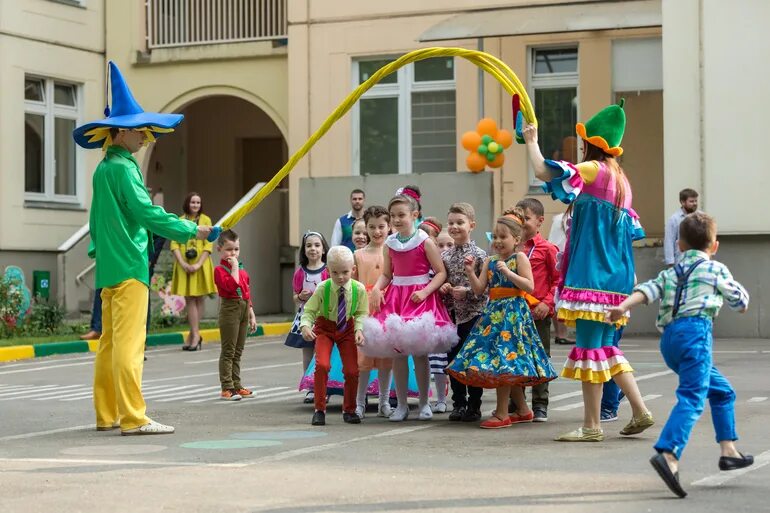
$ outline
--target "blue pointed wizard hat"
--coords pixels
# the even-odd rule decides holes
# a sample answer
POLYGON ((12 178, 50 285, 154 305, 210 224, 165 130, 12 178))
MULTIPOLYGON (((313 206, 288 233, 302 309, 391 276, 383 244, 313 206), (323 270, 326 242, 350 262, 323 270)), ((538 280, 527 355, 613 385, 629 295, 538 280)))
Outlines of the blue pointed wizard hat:
POLYGON ((73 137, 76 143, 82 147, 90 149, 99 148, 105 149, 113 143, 110 134, 111 128, 144 130, 146 134, 148 142, 154 142, 157 137, 170 132, 183 121, 183 114, 169 114, 145 112, 134 98, 120 71, 113 61, 108 62, 109 81, 112 99, 112 108, 108 105, 105 109, 105 119, 88 123, 78 127, 73 132, 73 137))

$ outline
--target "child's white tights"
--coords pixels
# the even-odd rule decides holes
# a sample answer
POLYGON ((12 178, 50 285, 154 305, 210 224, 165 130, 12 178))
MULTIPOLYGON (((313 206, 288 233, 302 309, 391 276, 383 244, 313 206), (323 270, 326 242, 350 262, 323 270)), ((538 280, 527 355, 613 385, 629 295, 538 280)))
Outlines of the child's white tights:
MULTIPOLYGON (((396 410, 391 418, 393 420, 403 420, 408 414, 408 384, 409 370, 407 357, 394 358, 393 369, 398 405, 396 410)), ((415 368, 415 375, 418 387, 419 395, 419 408, 421 413, 425 410, 430 411, 428 404, 430 381, 430 370, 428 356, 413 356, 415 368)))
POLYGON ((436 389, 437 393, 437 403, 446 403, 447 393, 447 385, 449 381, 448 375, 439 373, 433 374, 436 389))
MULTIPOLYGON (((391 381, 391 368, 388 366, 378 369, 379 398, 378 403, 378 412, 382 409, 383 405, 388 405, 389 401, 389 396, 391 381)), ((372 369, 360 369, 356 401, 356 406, 362 410, 365 410, 368 383, 371 375, 372 369)))

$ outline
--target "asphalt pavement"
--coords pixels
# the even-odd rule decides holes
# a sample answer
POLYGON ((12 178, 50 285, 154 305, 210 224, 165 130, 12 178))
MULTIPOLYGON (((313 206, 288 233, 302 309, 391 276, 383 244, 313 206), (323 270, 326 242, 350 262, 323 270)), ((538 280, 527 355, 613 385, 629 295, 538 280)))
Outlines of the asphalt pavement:
MULTIPOLYGON (((181 352, 177 346, 148 349, 143 386, 150 417, 178 428, 173 436, 120 437, 119 432, 95 432, 91 392, 94 355, 71 355, 0 364, 0 512, 100 511, 269 512, 488 512, 499 511, 568 512, 637 512, 770 511, 767 488, 770 477, 770 373, 770 340, 720 340, 715 342, 715 362, 736 388, 739 450, 756 455, 757 463, 746 471, 718 472, 718 452, 707 408, 681 461, 680 480, 691 495, 680 501, 668 491, 648 463, 653 444, 675 401, 676 376, 665 367, 654 339, 625 339, 622 344, 635 370, 640 387, 657 424, 637 437, 622 437, 618 433, 630 416, 630 409, 624 400, 618 422, 604 424, 604 443, 568 444, 551 441, 554 436, 579 426, 583 415, 579 383, 562 379, 552 382, 548 422, 487 431, 475 424, 449 423, 445 413, 428 422, 418 421, 415 409, 409 421, 396 424, 375 416, 374 406, 360 426, 342 423, 340 397, 332 397, 325 427, 311 427, 312 405, 301 404, 304 394, 296 391, 301 372, 300 351, 285 347, 276 336, 249 340, 242 365, 244 384, 254 389, 256 397, 232 403, 218 400, 218 344, 207 344, 202 352, 181 352)), ((554 365, 560 368, 570 348, 558 345, 553 352, 554 365)), ((494 408, 494 391, 485 391, 483 411, 494 408)))

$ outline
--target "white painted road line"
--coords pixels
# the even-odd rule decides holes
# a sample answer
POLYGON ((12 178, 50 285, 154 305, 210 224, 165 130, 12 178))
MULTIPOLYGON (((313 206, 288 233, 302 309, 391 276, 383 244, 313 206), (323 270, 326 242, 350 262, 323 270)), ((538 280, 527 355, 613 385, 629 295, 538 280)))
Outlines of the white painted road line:
POLYGON ((54 365, 49 365, 27 368, 11 370, 4 371, 0 371, 0 375, 15 374, 20 373, 37 371, 44 370, 48 370, 54 368, 60 368, 78 366, 88 365, 92 365, 92 361, 85 361, 87 362, 73 363, 62 364, 54 365))
POLYGON ((75 431, 79 431, 88 429, 95 430, 95 424, 93 424, 74 426, 64 428, 21 434, 0 437, 0 442, 7 441, 32 438, 52 434, 75 431))
MULTIPOLYGON (((192 378, 212 376, 218 376, 220 372, 216 371, 215 372, 211 372, 178 376, 159 378, 144 380, 144 383, 150 383, 166 381, 186 381, 192 378)), ((284 367, 301 365, 302 362, 289 363, 277 364, 253 367, 243 368, 241 369, 241 373, 249 371, 270 369, 284 367)))
POLYGON ((92 389, 92 385, 81 385, 77 388, 73 388, 68 390, 61 390, 67 387, 61 387, 60 389, 42 394, 35 393, 31 399, 36 401, 57 399, 69 397, 75 394, 87 393, 91 393, 92 389))
MULTIPOLYGON (((284 390, 286 390, 288 387, 281 386, 283 387, 276 387, 259 390, 254 392, 254 396, 250 398, 243 400, 248 401, 254 401, 258 397, 264 396, 270 392, 284 390)), ((210 395, 206 397, 199 399, 184 401, 187 403, 199 403, 209 401, 219 401, 224 404, 233 401, 227 401, 221 400, 218 394, 216 395, 210 395)))
POLYGON ((58 393, 58 390, 71 388, 75 387, 79 387, 82 385, 72 385, 66 386, 54 385, 50 385, 37 387, 33 385, 23 389, 12 392, 0 394, 0 401, 14 400, 14 398, 21 397, 32 394, 35 392, 47 391, 56 390, 58 393))
POLYGON ((196 388, 182 392, 164 395, 163 398, 157 400, 156 402, 167 402, 176 401, 184 398, 193 397, 197 396, 203 393, 210 396, 214 390, 219 390, 221 385, 207 386, 200 386, 196 385, 196 388))
POLYGON ((264 404, 271 403, 280 402, 288 400, 304 398, 305 392, 302 392, 295 390, 279 393, 274 395, 282 397, 277 397, 254 400, 255 404, 264 404))
POLYGON ((769 464, 770 464, 770 449, 756 456, 754 464, 752 466, 737 470, 726 472, 720 472, 693 482, 691 484, 692 486, 717 487, 729 481, 747 473, 755 471, 769 464))
POLYGON ((249 465, 256 465, 271 462, 281 461, 296 457, 337 448, 355 443, 379 438, 395 436, 406 434, 434 427, 442 423, 429 423, 422 425, 398 428, 372 435, 363 436, 341 441, 313 446, 281 452, 280 453, 244 462, 249 465))
MULTIPOLYGON (((92 396, 93 389, 92 388, 87 391, 81 392, 77 394, 73 394, 70 396, 60 399, 63 401, 75 401, 79 400, 90 399, 92 396)), ((166 387, 166 385, 157 386, 143 387, 143 392, 148 390, 166 387)))
POLYGON ((748 400, 749 403, 757 403, 766 401, 769 398, 767 397, 753 397, 748 400))

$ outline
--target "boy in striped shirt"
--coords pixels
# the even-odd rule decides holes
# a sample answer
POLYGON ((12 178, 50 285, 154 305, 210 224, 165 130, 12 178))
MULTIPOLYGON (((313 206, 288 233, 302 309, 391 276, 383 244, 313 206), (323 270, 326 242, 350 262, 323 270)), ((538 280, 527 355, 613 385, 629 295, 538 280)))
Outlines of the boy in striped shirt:
POLYGON ((654 279, 636 286, 631 296, 607 313, 608 322, 616 322, 633 306, 660 300, 657 326, 663 333, 660 345, 665 362, 679 377, 679 385, 676 392, 678 400, 654 448, 658 453, 649 461, 673 493, 683 498, 687 495, 679 483, 678 463, 695 423, 702 413, 707 398, 710 404, 712 418, 721 451, 718 467, 722 470, 733 470, 750 466, 754 461, 752 456, 740 454, 735 446, 735 393, 727 379, 717 370, 712 361, 712 322, 725 300, 733 310, 743 313, 748 309, 749 297, 745 288, 735 280, 724 264, 711 260, 720 245, 716 239, 717 228, 714 219, 699 211, 686 216, 680 225, 678 242, 682 255, 677 264, 663 271, 654 279))

